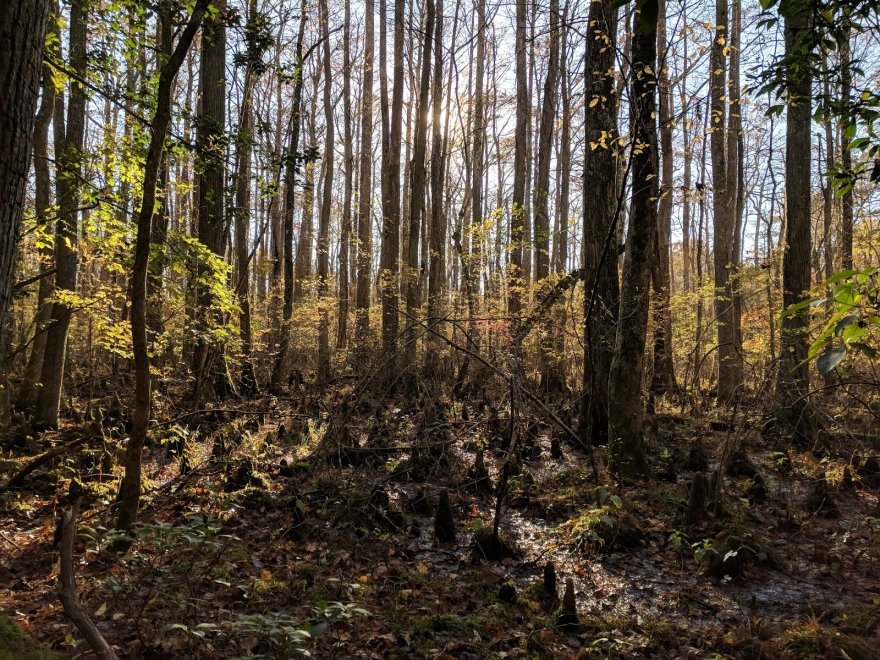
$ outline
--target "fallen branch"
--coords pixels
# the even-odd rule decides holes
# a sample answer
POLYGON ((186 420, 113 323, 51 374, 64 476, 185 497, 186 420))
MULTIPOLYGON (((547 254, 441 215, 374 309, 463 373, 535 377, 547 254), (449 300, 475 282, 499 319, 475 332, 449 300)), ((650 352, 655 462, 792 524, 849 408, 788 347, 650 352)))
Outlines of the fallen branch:
POLYGON ((521 343, 529 333, 537 322, 543 318, 545 313, 560 300, 563 294, 578 282, 583 281, 586 276, 586 270, 582 268, 572 271, 556 283, 542 298, 539 302, 534 312, 520 325, 515 334, 514 339, 515 344, 521 343))
POLYGON ((104 660, 117 660, 117 656, 79 602, 77 594, 73 558, 73 552, 76 533, 76 523, 83 497, 77 497, 71 507, 63 512, 63 517, 60 568, 61 589, 59 595, 65 611, 85 638, 98 657, 104 660))
POLYGON ((17 488, 22 486, 26 477, 40 467, 51 461, 51 460, 84 443, 94 436, 84 435, 65 443, 57 446, 34 459, 25 466, 8 481, 5 487, 6 489, 17 488))

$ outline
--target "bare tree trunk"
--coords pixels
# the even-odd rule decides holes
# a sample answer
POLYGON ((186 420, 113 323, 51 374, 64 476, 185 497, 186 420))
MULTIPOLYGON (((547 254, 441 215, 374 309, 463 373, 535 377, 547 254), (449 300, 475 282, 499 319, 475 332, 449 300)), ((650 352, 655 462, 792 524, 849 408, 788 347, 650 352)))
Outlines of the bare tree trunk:
POLYGON ((343 49, 343 89, 344 155, 344 183, 341 238, 339 256, 339 298, 337 340, 337 349, 344 349, 347 344, 350 285, 349 278, 352 218, 353 168, 354 159, 352 147, 353 135, 352 127, 351 70, 351 0, 344 0, 343 49))
POLYGON ((401 167, 401 147, 403 99, 404 0, 394 0, 394 36, 393 75, 389 138, 382 176, 384 181, 383 222, 380 270, 380 282, 382 294, 382 341, 386 359, 386 382, 390 382, 397 377, 396 360, 393 356, 396 349, 399 326, 400 263, 401 167))
POLYGON ((711 143, 713 187, 715 311, 718 327, 718 401, 729 402, 738 392, 741 384, 740 353, 736 344, 737 335, 733 300, 736 256, 734 252, 736 225, 736 187, 735 166, 737 154, 736 139, 727 120, 728 113, 740 112, 730 104, 727 67, 727 55, 736 47, 730 27, 727 0, 716 0, 716 31, 710 58, 711 112, 711 143))
POLYGON ((609 379, 610 401, 614 402, 609 412, 610 457, 612 470, 619 476, 636 476, 645 474, 648 469, 643 443, 643 424, 644 406, 641 387, 646 339, 650 288, 650 264, 656 238, 658 185, 657 181, 658 167, 656 110, 656 57, 657 15, 651 16, 651 5, 656 12, 657 4, 647 0, 638 0, 637 6, 641 11, 635 19, 632 52, 632 87, 633 103, 631 125, 632 139, 644 146, 633 153, 632 209, 622 281, 617 335, 609 379))
POLYGON ((525 0, 516 0, 515 56, 516 60, 516 111, 514 175, 511 209, 511 266, 509 278, 509 287, 510 291, 508 309, 511 315, 518 315, 522 308, 522 295, 525 282, 525 255, 524 242, 528 240, 526 224, 526 180, 527 140, 529 125, 529 98, 527 82, 526 47, 526 30, 527 20, 525 0))
POLYGON ((438 322, 443 312, 443 300, 446 284, 446 219, 443 212, 444 178, 444 168, 445 156, 443 147, 442 106, 443 63, 443 0, 436 0, 436 20, 434 38, 434 70, 432 108, 431 188, 431 199, 430 246, 428 310, 429 322, 433 325, 438 322))
POLYGON ((318 382, 324 385, 330 380, 330 357, 328 296, 329 292, 329 230, 333 188, 334 152, 334 122, 331 92, 333 77, 331 63, 331 47, 329 35, 329 21, 327 0, 321 0, 321 30, 324 41, 324 76, 323 99, 325 118, 324 170, 323 193, 320 212, 317 253, 318 294, 320 301, 320 313, 318 347, 318 382))
MULTIPOLYGON (((55 236, 56 290, 72 293, 76 290, 78 265, 77 246, 80 187, 85 131, 85 117, 87 98, 84 87, 71 81, 65 133, 61 153, 56 156, 59 161, 59 170, 56 182, 56 193, 59 210, 55 236)), ((39 427, 57 427, 66 357, 68 332, 72 310, 61 301, 54 303, 46 343, 41 379, 42 387, 39 392, 34 420, 39 427)), ((87 67, 87 0, 75 0, 71 6, 69 63, 76 76, 85 76, 87 67)))
MULTIPOLYGON (((803 300, 811 285, 810 257, 811 251, 810 177, 811 123, 811 75, 808 67, 791 68, 787 71, 789 99, 786 127, 786 207, 785 250, 783 260, 783 307, 787 308, 803 300)), ((811 445, 816 437, 816 426, 808 396, 809 386, 809 367, 807 357, 810 309, 806 308, 783 317, 777 385, 778 420, 781 428, 792 433, 797 441, 811 445)), ((797 52, 799 39, 810 27, 810 14, 808 9, 799 3, 786 2, 779 9, 785 20, 786 54, 791 55, 797 52)))
MULTIPOLYGON (((415 365, 417 329, 413 322, 418 315, 420 305, 419 286, 419 230, 422 217, 425 213, 426 163, 428 116, 430 109, 430 90, 431 56, 434 34, 435 7, 433 0, 426 0, 426 14, 421 64, 419 95, 416 114, 417 118, 414 134, 413 157, 411 167, 411 184, 409 229, 409 239, 407 255, 406 298, 408 321, 413 329, 408 335, 404 363, 405 368, 410 368, 415 365)), ((424 236, 422 241, 427 242, 428 237, 424 236)))
POLYGON ((362 351, 365 347, 369 328, 370 289, 372 246, 371 215, 372 197, 372 140, 374 32, 374 19, 375 7, 374 0, 365 0, 365 44, 363 58, 363 70, 361 106, 361 133, 359 175, 357 266, 356 317, 356 338, 362 351))
MULTIPOLYGON (((200 103, 196 142, 200 168, 197 178, 198 210, 198 239, 205 247, 221 259, 225 258, 226 248, 225 188, 226 158, 225 138, 226 104, 226 31, 223 17, 219 15, 204 26, 202 36, 201 64, 199 77, 200 103)), ((224 345, 211 335, 211 323, 222 323, 220 315, 214 308, 214 297, 206 285, 197 285, 196 337, 192 368, 195 380, 192 394, 194 407, 198 407, 209 389, 222 398, 229 393, 230 385, 227 375, 224 345)), ((216 277, 215 273, 198 264, 195 279, 216 277)), ((214 6, 222 13, 226 6, 226 0, 215 0, 214 6)))
POLYGON ((670 307, 672 281, 670 264, 673 181, 673 152, 672 141, 673 121, 671 107, 671 94, 668 69, 668 45, 666 29, 666 0, 659 0, 658 26, 659 62, 658 70, 660 143, 661 159, 661 186, 658 212, 657 239, 655 245, 655 257, 653 261, 652 278, 654 301, 654 357, 651 390, 658 395, 674 392, 676 385, 672 349, 672 323, 670 307))
MULTIPOLYGON (((548 69, 544 87, 543 102, 539 128, 537 162, 533 192, 535 240, 535 281, 540 289, 545 289, 550 272, 549 180, 553 130, 556 119, 556 102, 559 62, 559 0, 550 0, 549 11, 550 24, 548 69)), ((546 391, 557 391, 562 389, 563 383, 560 374, 559 356, 553 356, 553 344, 545 327, 539 342, 539 366, 542 388, 546 391)))
MULTIPOLYGON (((10 341, 7 314, 13 285, 17 246, 24 202, 29 163, 31 157, 36 104, 40 83, 41 62, 49 13, 51 5, 49 0, 8 0, 0 6, 0 80, 3 92, 0 96, 0 372, 5 373, 6 356, 10 341)), ((5 383, 5 375, 0 377, 0 384, 5 383)))
POLYGON ((305 25, 308 19, 307 0, 301 0, 300 22, 295 49, 296 59, 301 63, 295 75, 293 94, 291 105, 291 122, 289 146, 286 156, 284 201, 283 208, 283 277, 284 287, 283 306, 278 349, 270 380, 270 392, 280 393, 287 376, 289 347, 294 297, 294 269, 293 246, 294 240, 293 217, 296 198, 295 191, 302 103, 304 38, 305 25))
MULTIPOLYGON (((135 371, 135 395, 132 413, 132 430, 126 446, 124 461, 125 474, 121 482, 117 502, 118 509, 117 528, 128 531, 137 519, 141 489, 141 458, 146 437, 151 405, 151 383, 147 335, 146 300, 151 234, 159 173, 162 163, 166 135, 171 122, 171 102, 173 83, 201 23, 209 0, 198 0, 192 14, 171 55, 161 66, 157 94, 157 103, 152 123, 152 130, 144 168, 143 195, 137 221, 137 231, 131 284, 132 294, 131 326, 135 371)), ((172 38, 171 16, 161 15, 163 42, 170 43, 172 38)), ((119 549, 128 549, 129 541, 118 544, 119 549)))
MULTIPOLYGON (((841 268, 848 269, 853 269, 853 227, 854 223, 853 202, 853 189, 849 186, 842 196, 841 219, 841 268)), ((840 46, 841 88, 841 94, 844 105, 848 105, 850 101, 852 82, 850 33, 840 46)), ((849 146, 850 139, 846 136, 846 131, 842 129, 840 143, 841 159, 844 169, 849 172, 852 167, 852 155, 849 146)))
POLYGON ((617 179, 618 163, 617 97, 614 77, 615 57, 614 49, 606 46, 617 41, 617 6, 614 0, 605 0, 590 4, 589 24, 593 27, 586 41, 586 59, 590 76, 587 81, 585 109, 585 148, 584 181, 590 181, 594 192, 584 199, 583 232, 585 263, 584 326, 585 345, 583 393, 579 426, 581 437, 596 445, 608 442, 609 382, 616 333, 619 302, 617 224, 621 221, 618 202, 619 191, 617 179))
MULTIPOLYGON (((33 136, 33 161, 35 184, 35 206, 37 226, 46 232, 51 224, 50 215, 52 201, 51 178, 48 144, 48 133, 55 109, 56 93, 52 68, 44 61, 42 66, 41 99, 34 123, 33 136)), ((52 313, 51 297, 54 286, 54 277, 47 276, 40 279, 37 306, 37 313, 34 324, 35 333, 22 384, 16 402, 16 407, 23 411, 31 412, 36 404, 39 380, 41 376, 46 340, 45 330, 52 313)), ((47 246, 39 248, 39 263, 41 271, 45 272, 52 267, 52 248, 47 246)), ((53 16, 49 27, 60 45, 60 31, 58 27, 58 9, 56 0, 53 4, 53 16)), ((0 365, 4 354, 0 346, 0 365)))
POLYGON ((253 102, 254 88, 260 74, 264 69, 263 59, 264 52, 257 43, 260 17, 255 0, 248 0, 248 25, 245 32, 248 37, 245 70, 237 141, 236 158, 237 162, 235 187, 236 197, 235 232, 236 263, 237 267, 235 281, 240 309, 239 320, 241 343, 241 376, 240 381, 242 393, 251 394, 256 390, 257 384, 251 357, 253 345, 251 313, 250 237, 251 219, 251 153, 254 142, 253 102))

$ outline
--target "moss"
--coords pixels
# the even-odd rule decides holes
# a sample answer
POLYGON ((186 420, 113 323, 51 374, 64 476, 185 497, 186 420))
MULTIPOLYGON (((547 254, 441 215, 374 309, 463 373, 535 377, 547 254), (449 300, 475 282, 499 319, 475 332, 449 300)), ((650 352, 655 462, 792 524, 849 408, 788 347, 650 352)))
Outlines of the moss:
POLYGON ((0 660, 55 660, 62 657, 53 651, 41 645, 27 635, 10 619, 0 613, 0 660))

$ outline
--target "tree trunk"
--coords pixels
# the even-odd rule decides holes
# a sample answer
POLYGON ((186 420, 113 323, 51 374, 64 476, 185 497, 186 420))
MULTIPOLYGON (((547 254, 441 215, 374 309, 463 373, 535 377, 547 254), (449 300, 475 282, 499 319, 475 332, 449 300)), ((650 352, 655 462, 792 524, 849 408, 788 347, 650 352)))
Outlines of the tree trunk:
POLYGON ((369 330, 369 321, 372 242, 371 219, 372 193, 372 142, 374 31, 374 19, 375 7, 374 0, 365 0, 365 43, 363 57, 363 69, 361 107, 361 136, 359 169, 357 265, 356 318, 356 338, 361 352, 365 347, 369 330))
MULTIPOLYGON (((77 247, 79 204, 87 99, 85 88, 71 80, 66 123, 61 153, 57 155, 59 168, 56 184, 58 211, 55 238, 56 290, 72 294, 76 291, 78 263, 77 247)), ((47 337, 41 379, 42 387, 39 392, 34 420, 39 427, 57 427, 65 366, 68 332, 72 311, 64 302, 54 302, 47 337)), ((69 67, 78 76, 85 77, 87 66, 87 23, 86 0, 77 0, 71 4, 69 67)))
POLYGON ((657 22, 657 1, 639 0, 636 7, 641 11, 635 18, 632 52, 632 87, 633 101, 631 133, 639 148, 634 149, 631 213, 622 280, 617 335, 609 380, 609 397, 613 404, 609 412, 610 459, 613 472, 619 476, 636 476, 645 474, 648 468, 643 446, 642 426, 644 409, 641 393, 650 291, 650 265, 656 238, 658 186, 657 180, 658 168, 656 112, 657 22))
POLYGON ((382 176, 384 181, 383 216, 380 270, 380 281, 382 296, 382 343, 386 361, 385 380, 389 383, 397 377, 397 360, 395 356, 399 326, 400 263, 399 258, 400 244, 401 190, 401 147, 403 99, 404 0, 394 0, 394 40, 392 93, 387 151, 384 159, 382 176))
POLYGON ((303 83, 303 55, 305 26, 307 22, 307 0, 301 0, 300 22, 295 49, 296 59, 300 64, 295 75, 291 111, 289 147, 285 159, 285 189, 283 207, 283 276, 284 290, 282 315, 277 353, 270 380, 270 391, 276 394, 280 393, 287 376, 288 358, 294 297, 294 266, 293 249, 294 239, 293 218, 296 198, 295 193, 298 164, 298 155, 303 83))
POLYGON ((595 444, 604 444, 608 442, 609 380, 616 332, 619 300, 617 226, 620 221, 620 194, 617 181, 618 162, 617 99, 614 76, 615 52, 609 45, 617 40, 617 6, 614 0, 605 0, 590 4, 589 31, 586 42, 586 58, 589 74, 585 108, 585 136, 586 140, 584 180, 591 182, 593 193, 585 198, 583 221, 585 252, 584 334, 585 340, 583 396, 579 424, 581 437, 595 444))
MULTIPOLYGON (((52 68, 44 61, 42 66, 41 99, 35 119, 33 134, 33 161, 35 184, 35 209, 37 226, 47 232, 51 222, 50 217, 52 202, 51 177, 48 144, 48 134, 55 110, 56 93, 52 68)), ((39 283, 37 310, 34 326, 35 333, 22 384, 15 404, 19 410, 32 412, 37 400, 39 380, 41 376, 46 340, 46 329, 52 310, 51 298, 54 287, 54 277, 42 277, 39 283)), ((39 252, 40 271, 45 271, 52 267, 52 247, 40 247, 39 252)), ((58 27, 58 10, 56 1, 53 8, 54 15, 49 27, 60 45, 60 31, 58 27)), ((0 365, 5 354, 0 345, 0 365)), ((0 312, 0 326, 4 322, 0 312)))
POLYGON ((735 213, 736 209, 736 177, 730 175, 735 172, 736 140, 727 121, 728 113, 740 112, 730 104, 727 71, 727 57, 735 46, 730 28, 727 0, 716 0, 716 30, 710 57, 711 115, 711 144, 713 191, 715 316, 718 324, 718 401, 730 402, 738 392, 741 384, 740 353, 736 344, 736 331, 733 278, 735 274, 734 236, 736 231, 735 213))
MULTIPOLYGON (((556 102, 559 62, 559 0, 550 0, 549 11, 550 16, 549 51, 548 69, 544 87, 543 102, 539 128, 537 162, 533 192, 535 240, 535 281, 541 294, 547 285, 550 268, 549 180, 553 130, 556 119, 556 102)), ((539 341, 539 366, 542 388, 546 391, 556 391, 561 389, 563 385, 559 370, 559 356, 553 356, 553 345, 548 333, 550 324, 546 325, 539 341)))
MULTIPOLYGON (((811 75, 808 67, 789 67, 787 72, 789 99, 786 127, 786 207, 785 250, 783 258, 783 309, 787 308, 803 300, 811 285, 810 255, 811 251, 810 175, 811 165, 811 75)), ((783 316, 780 343, 780 361, 777 376, 777 390, 778 420, 782 429, 792 433, 796 441, 811 445, 816 437, 816 427, 808 396, 809 386, 809 367, 807 359, 810 312, 809 307, 783 316)), ((798 41, 810 27, 810 11, 794 0, 788 0, 779 7, 785 22, 786 53, 791 56, 798 51, 798 41)))
MULTIPOLYGON (((419 283, 419 231, 422 217, 425 213, 426 161, 428 117, 430 110, 430 89, 431 55, 433 45, 435 12, 434 0, 426 0, 426 13, 419 85, 419 93, 411 169, 411 183, 409 229, 409 242, 407 248, 406 298, 408 321, 413 330, 408 333, 404 364, 405 368, 412 368, 415 362, 418 327, 414 324, 420 308, 419 283)), ((423 241, 427 242, 428 237, 424 236, 423 241)))
MULTIPOLYGON (((842 196, 841 213, 841 267, 846 270, 853 268, 853 241, 854 210, 853 190, 849 186, 842 196)), ((849 32, 840 47, 841 87, 841 96, 845 108, 850 102, 852 82, 850 37, 849 32)), ((846 136, 846 131, 842 129, 840 143, 841 159, 843 167, 846 171, 852 170, 852 155, 849 146, 850 139, 846 136)))
POLYGON ((251 214, 251 154, 254 143, 253 98, 255 84, 264 67, 262 60, 264 53, 260 46, 255 45, 261 16, 258 12, 256 0, 248 0, 248 23, 246 27, 247 47, 244 79, 237 140, 235 193, 236 197, 235 230, 236 270, 235 282, 239 305, 239 322, 241 342, 241 364, 240 391, 245 394, 252 394, 257 386, 251 355, 253 347, 251 308, 250 242, 251 214))
MULTIPOLYGON (((0 96, 0 372, 5 373, 6 356, 10 341, 7 315, 14 277, 17 246, 24 202, 29 163, 31 157, 36 104, 40 84, 41 62, 48 18, 51 4, 49 0, 6 0, 0 7, 0 80, 3 92, 0 96)), ((5 381, 5 375, 0 378, 0 385, 5 381)))
POLYGON ((446 219, 443 212, 444 161, 442 114, 443 54, 443 0, 436 0, 436 17, 434 39, 434 68, 432 112, 431 183, 431 205, 428 310, 429 323, 433 326, 437 324, 443 312, 443 299, 446 283, 446 219))
POLYGON ((527 17, 525 0, 516 0, 515 52, 516 66, 516 114, 515 137, 514 174, 511 209, 511 265, 509 277, 509 297, 508 312, 512 315, 518 315, 522 308, 522 297, 525 280, 525 254, 524 243, 527 239, 526 230, 526 180, 527 138, 529 127, 529 98, 527 82, 526 47, 526 31, 527 17))
MULTIPOLYGON (((226 0, 215 0, 213 5, 221 13, 203 26, 199 81, 200 99, 196 140, 198 171, 196 186, 198 198, 198 239, 209 251, 221 259, 225 259, 226 245, 225 193, 226 131, 226 30, 222 14, 226 7, 226 0)), ((196 408, 206 395, 209 387, 222 399, 229 391, 223 344, 212 335, 211 324, 223 324, 222 316, 213 308, 215 301, 208 286, 197 285, 196 337, 192 368, 195 380, 193 391, 193 404, 196 408)), ((196 278, 217 278, 218 274, 200 262, 196 272, 196 278)))
POLYGON ((320 301, 320 313, 318 347, 318 382, 324 385, 330 380, 330 369, 329 312, 328 306, 329 281, 329 230, 333 188, 334 132, 334 122, 331 92, 333 76, 331 64, 331 47, 329 35, 329 20, 327 0, 321 0, 321 29, 324 42, 324 77, 323 96, 326 130, 324 150, 324 169, 323 192, 320 211, 317 252, 318 293, 320 301))
POLYGON ((668 45, 666 27, 666 0, 659 0, 658 35, 660 69, 658 73, 661 168, 661 186, 658 207, 657 237, 652 272, 654 320, 654 358, 651 390, 656 394, 672 393, 676 388, 672 349, 672 321, 670 308, 672 279, 670 266, 673 182, 673 121, 671 109, 671 94, 668 69, 668 45))
POLYGON ((349 278, 352 219, 353 168, 354 160, 352 147, 353 135, 352 127, 351 70, 351 0, 344 0, 343 49, 343 100, 344 144, 344 184, 341 234, 339 257, 338 294, 339 298, 337 340, 337 349, 343 349, 347 346, 350 285, 349 278))
MULTIPOLYGON (((156 108, 152 122, 150 140, 144 167, 143 196, 137 219, 137 228, 131 284, 131 326, 135 372, 135 395, 132 413, 132 430, 126 446, 124 461, 125 472, 117 499, 118 512, 117 529, 129 531, 137 518, 141 488, 141 458, 146 437, 151 405, 151 381, 148 349, 146 300, 151 234, 159 173, 162 164, 165 140, 171 121, 171 103, 173 83, 201 23, 209 0, 198 0, 192 14, 171 55, 161 66, 156 99, 156 108)), ((163 41, 169 44, 172 37, 171 17, 161 14, 163 41)), ((119 549, 127 549, 129 542, 119 543, 119 549)))

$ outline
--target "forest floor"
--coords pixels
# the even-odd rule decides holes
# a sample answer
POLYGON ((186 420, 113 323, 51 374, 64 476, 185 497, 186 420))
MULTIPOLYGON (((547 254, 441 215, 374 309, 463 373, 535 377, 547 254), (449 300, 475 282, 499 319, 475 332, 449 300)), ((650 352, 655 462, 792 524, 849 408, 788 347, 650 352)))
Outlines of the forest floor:
POLYGON ((511 468, 500 522, 507 557, 484 560, 497 500, 491 489, 502 479, 509 411, 441 396, 386 403, 339 386, 335 401, 304 396, 236 402, 228 408, 176 419, 170 409, 145 453, 146 491, 136 543, 125 557, 111 554, 112 502, 119 471, 108 462, 125 430, 108 416, 100 423, 67 423, 57 432, 28 435, 18 427, 0 435, 0 485, 30 460, 62 442, 88 435, 85 444, 28 475, 21 487, 0 492, 0 611, 30 635, 65 658, 89 653, 58 599, 58 548, 52 538, 73 477, 81 480, 87 492, 76 551, 80 601, 120 656, 136 658, 292 657, 303 651, 322 658, 554 658, 583 657, 880 658, 880 480, 870 439, 829 441, 820 449, 791 447, 781 438, 761 438, 759 419, 659 406, 649 434, 652 479, 618 487, 607 474, 605 448, 595 449, 597 484, 588 452, 562 441, 561 456, 550 447, 555 430, 536 418, 518 418, 516 445, 522 458, 511 468), (709 474, 721 462, 724 468, 719 506, 697 507, 698 520, 685 521, 689 489, 697 472, 709 474), (434 536, 437 501, 448 490, 457 530, 456 541, 439 541, 434 536), (579 620, 559 619, 560 598, 570 578, 579 620), (472 470, 482 446, 490 485, 472 470), (548 561, 556 568, 553 594, 544 587, 548 561))

